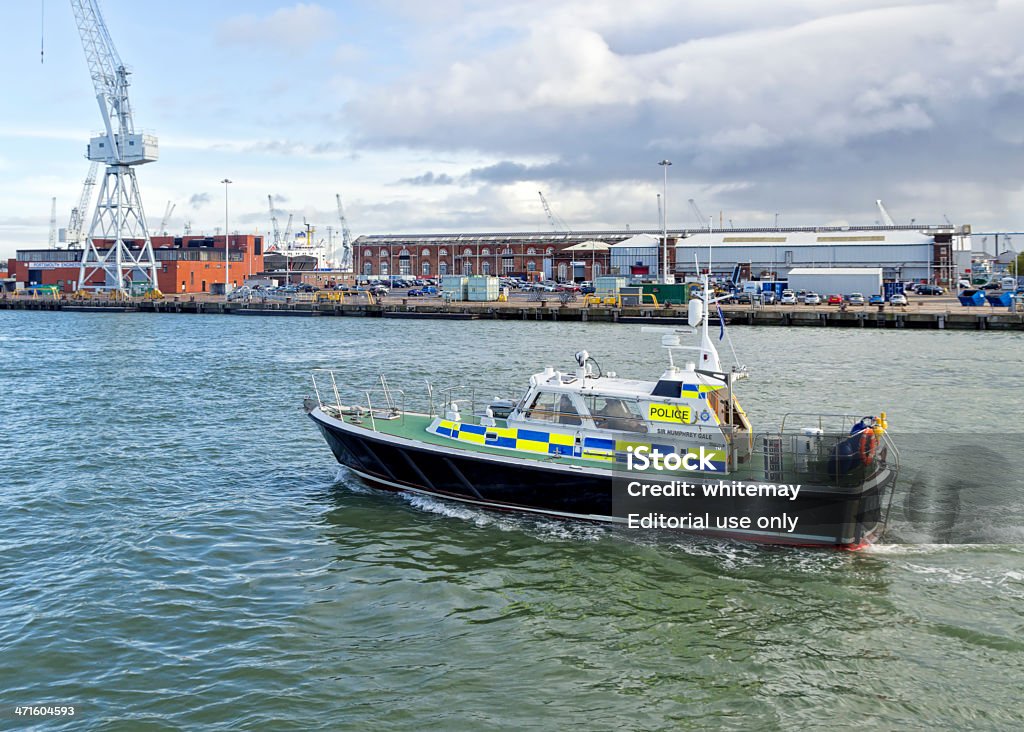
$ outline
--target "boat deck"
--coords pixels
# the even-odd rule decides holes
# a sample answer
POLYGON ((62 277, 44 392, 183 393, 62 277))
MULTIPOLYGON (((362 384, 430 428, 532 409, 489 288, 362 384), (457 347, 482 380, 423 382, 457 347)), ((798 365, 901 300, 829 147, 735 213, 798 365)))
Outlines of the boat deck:
MULTIPOLYGON (((597 464, 592 460, 552 454, 544 454, 464 442, 431 433, 427 429, 433 421, 433 417, 421 414, 406 412, 396 418, 390 419, 375 416, 372 421, 368 415, 358 417, 358 421, 353 422, 353 415, 344 415, 344 424, 378 433, 438 446, 467 453, 486 454, 532 460, 544 464, 572 465, 592 468, 597 467, 610 468, 609 464, 597 464)), ((328 405, 324 405, 323 409, 326 415, 335 419, 339 418, 328 405)), ((506 427, 505 420, 498 419, 497 426, 506 427)))

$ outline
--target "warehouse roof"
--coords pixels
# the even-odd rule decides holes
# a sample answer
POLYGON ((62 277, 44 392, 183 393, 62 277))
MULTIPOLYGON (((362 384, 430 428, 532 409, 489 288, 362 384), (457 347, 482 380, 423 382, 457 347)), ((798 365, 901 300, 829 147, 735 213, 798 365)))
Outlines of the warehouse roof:
POLYGON ((694 233, 677 241, 676 247, 705 247, 709 245, 729 247, 774 247, 785 248, 805 246, 827 246, 911 244, 916 245, 933 243, 936 232, 916 229, 848 228, 841 230, 821 230, 744 232, 732 230, 694 233))

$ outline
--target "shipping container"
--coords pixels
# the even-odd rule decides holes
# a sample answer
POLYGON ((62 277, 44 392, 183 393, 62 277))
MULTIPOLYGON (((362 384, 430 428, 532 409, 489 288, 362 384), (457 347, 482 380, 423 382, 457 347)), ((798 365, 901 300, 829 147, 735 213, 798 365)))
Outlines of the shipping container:
POLYGON ((629 282, 629 277, 613 276, 600 276, 595 279, 595 294, 599 296, 609 296, 618 295, 621 288, 627 286, 629 282))
MULTIPOLYGON (((688 301, 688 292, 689 286, 685 284, 644 284, 641 291, 646 295, 652 295, 657 301, 658 305, 670 304, 675 305, 685 305, 688 301)), ((649 297, 644 297, 644 304, 653 304, 654 301, 649 297)))
POLYGON ((443 291, 443 296, 451 300, 460 301, 466 300, 468 277, 461 275, 450 275, 441 277, 441 287, 443 291))
POLYGON ((472 276, 468 278, 468 282, 466 288, 467 300, 477 302, 488 302, 497 300, 500 292, 499 278, 496 277, 483 275, 484 276, 472 276))

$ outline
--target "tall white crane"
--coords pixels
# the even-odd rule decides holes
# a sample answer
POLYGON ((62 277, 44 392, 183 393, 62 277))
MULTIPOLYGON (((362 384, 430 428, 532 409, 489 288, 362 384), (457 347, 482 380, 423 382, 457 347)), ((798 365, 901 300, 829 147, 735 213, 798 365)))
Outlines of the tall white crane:
POLYGON ((162 235, 166 237, 169 220, 177 205, 171 201, 168 201, 163 218, 162 218, 159 230, 162 235))
POLYGON ((272 246, 272 250, 279 250, 281 245, 281 236, 275 210, 273 204, 272 195, 270 193, 267 197, 269 210, 271 218, 273 235, 272 246))
POLYGON ((338 214, 341 225, 342 237, 342 255, 339 264, 341 271, 351 271, 352 263, 352 253, 351 234, 344 211, 340 194, 336 194, 338 214))
POLYGON ((87 176, 84 182, 78 205, 71 210, 65 238, 68 248, 80 248, 82 241, 85 215, 91 202, 92 189, 95 185, 98 167, 98 163, 94 161, 90 165, 87 176))
POLYGON ((57 227, 56 204, 56 197, 53 197, 51 203, 51 209, 49 233, 49 242, 48 244, 50 249, 55 249, 57 241, 57 227))
POLYGON ((568 232, 570 229, 563 219, 553 212, 542 192, 538 190, 538 194, 544 210, 549 222, 555 231, 564 231, 568 232))
POLYGON ((103 120, 104 132, 89 141, 87 157, 92 161, 105 164, 106 168, 80 264, 78 289, 111 289, 127 294, 131 285, 157 286, 157 269, 135 173, 135 166, 155 161, 158 157, 158 143, 155 136, 136 132, 128 94, 128 70, 120 59, 101 14, 97 0, 70 0, 103 120), (105 274, 103 283, 90 283, 94 275, 101 271, 105 274))

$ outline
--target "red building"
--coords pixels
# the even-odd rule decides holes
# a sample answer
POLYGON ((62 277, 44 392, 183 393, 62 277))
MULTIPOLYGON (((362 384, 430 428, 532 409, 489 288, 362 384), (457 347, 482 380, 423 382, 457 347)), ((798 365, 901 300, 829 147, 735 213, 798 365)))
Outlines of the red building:
POLYGON ((391 275, 414 278, 465 275, 518 276, 530 279, 587 280, 609 273, 609 251, 579 252, 565 251, 567 247, 598 236, 609 244, 628 237, 630 232, 552 233, 530 233, 442 234, 408 235, 369 235, 360 237, 353 243, 354 269, 359 277, 385 278, 391 275))
MULTIPOLYGON (((225 237, 185 236, 155 236, 151 238, 157 268, 158 288, 166 294, 210 292, 212 284, 225 282, 225 237)), ((8 274, 19 286, 40 285, 56 285, 68 294, 78 288, 79 266, 83 253, 82 249, 37 249, 16 251, 16 258, 8 260, 8 274)), ((230 253, 228 275, 233 286, 237 287, 263 270, 263 236, 231 233, 229 241, 230 253)), ((90 276, 87 285, 104 286, 104 273, 102 269, 90 276)), ((96 241, 103 253, 101 243, 96 241)))

